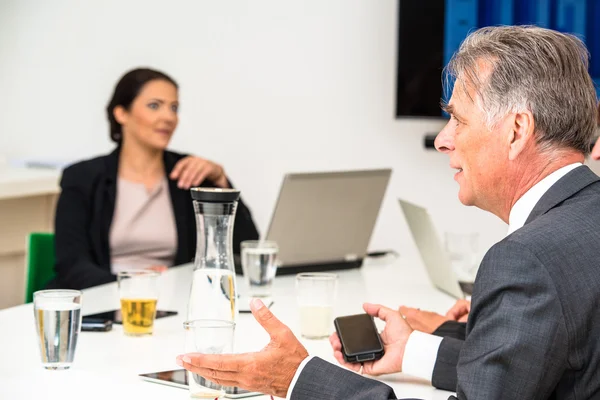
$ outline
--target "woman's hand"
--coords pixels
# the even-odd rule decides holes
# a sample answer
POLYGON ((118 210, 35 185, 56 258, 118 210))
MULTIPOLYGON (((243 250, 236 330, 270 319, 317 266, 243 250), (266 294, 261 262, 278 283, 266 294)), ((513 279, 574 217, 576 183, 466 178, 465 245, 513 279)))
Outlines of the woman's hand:
POLYGON ((160 273, 167 271, 168 267, 164 265, 154 265, 147 268, 145 269, 152 271, 160 273))
POLYGON ((203 181, 207 179, 219 187, 225 188, 229 187, 228 181, 222 166, 209 160, 194 156, 187 156, 177 162, 170 175, 170 179, 178 180, 178 187, 182 189, 187 189, 199 186, 203 181))

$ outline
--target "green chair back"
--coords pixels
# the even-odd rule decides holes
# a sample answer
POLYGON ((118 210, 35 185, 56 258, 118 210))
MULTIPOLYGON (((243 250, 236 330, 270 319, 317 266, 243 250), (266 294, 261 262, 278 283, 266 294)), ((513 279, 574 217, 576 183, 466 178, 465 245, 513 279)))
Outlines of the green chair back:
POLYGON ((55 263, 55 258, 54 233, 30 233, 28 237, 27 256, 27 266, 25 296, 25 303, 33 302, 33 292, 43 289, 48 282, 55 277, 54 265, 55 263))

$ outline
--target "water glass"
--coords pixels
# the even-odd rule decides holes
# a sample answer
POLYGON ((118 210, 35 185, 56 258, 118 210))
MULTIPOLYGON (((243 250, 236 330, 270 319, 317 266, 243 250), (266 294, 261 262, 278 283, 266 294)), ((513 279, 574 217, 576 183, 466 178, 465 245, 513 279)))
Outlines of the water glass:
POLYGON ((478 252, 479 234, 476 232, 461 233, 453 232, 445 232, 445 248, 451 261, 453 269, 459 281, 470 282, 474 281, 478 265, 478 252))
POLYGON ((244 277, 247 283, 249 290, 249 297, 267 297, 272 295, 272 284, 277 271, 278 261, 278 247, 276 242, 272 241, 263 241, 252 240, 241 242, 241 261, 244 277))
MULTIPOLYGON (((185 336, 185 353, 216 354, 231 354, 233 351, 235 323, 231 321, 221 320, 200 319, 184 322, 185 336)), ((190 396, 195 398, 222 399, 225 395, 225 390, 223 386, 212 382, 197 374, 187 371, 188 377, 190 396)))
POLYGON ((156 272, 147 270, 139 270, 135 271, 119 271, 117 277, 118 283, 122 317, 123 330, 126 335, 135 336, 152 335, 153 329, 156 312, 156 306, 158 298, 158 279, 160 274, 156 272))
POLYGON ((306 338, 313 339, 321 339, 329 336, 333 327, 333 308, 337 292, 337 275, 330 273, 301 273, 296 276, 297 301, 300 315, 300 325, 301 335, 306 338))
POLYGON ((36 328, 43 367, 52 370, 62 370, 70 368, 74 358, 78 338, 81 328, 81 310, 82 292, 75 290, 43 290, 33 293, 33 303, 36 328))

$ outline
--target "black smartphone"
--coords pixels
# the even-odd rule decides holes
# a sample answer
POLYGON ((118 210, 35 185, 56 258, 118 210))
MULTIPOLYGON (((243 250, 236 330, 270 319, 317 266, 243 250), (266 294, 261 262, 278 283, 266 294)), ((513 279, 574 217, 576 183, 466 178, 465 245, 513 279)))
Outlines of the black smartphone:
MULTIPOLYGON (((89 318, 94 319, 110 320, 115 324, 122 324, 121 310, 113 310, 104 312, 90 315, 83 316, 83 319, 89 318)), ((158 319, 174 315, 177 315, 177 311, 171 311, 157 310, 155 319, 158 319)))
POLYGON ((82 317, 81 330, 83 331, 100 332, 104 332, 112 330, 113 322, 108 319, 98 318, 82 317))
POLYGON ((384 355, 384 349, 373 318, 367 314, 358 314, 349 316, 339 317, 334 320, 334 324, 338 335, 342 345, 342 352, 346 362, 355 363, 378 360, 384 355))

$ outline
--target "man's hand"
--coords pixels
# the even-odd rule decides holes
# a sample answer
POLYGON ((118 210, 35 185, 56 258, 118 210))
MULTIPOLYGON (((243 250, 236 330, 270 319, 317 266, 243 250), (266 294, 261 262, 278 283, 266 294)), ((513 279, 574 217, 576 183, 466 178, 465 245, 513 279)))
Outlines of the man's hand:
POLYGON ((225 188, 229 186, 223 169, 220 165, 208 160, 193 156, 187 156, 176 163, 169 177, 174 180, 178 180, 178 187, 182 189, 188 189, 191 187, 199 186, 206 178, 219 187, 225 188))
POLYGON ((417 308, 400 306, 399 311, 405 318, 412 329, 431 334, 441 325, 445 322, 449 320, 449 318, 430 311, 423 311, 417 308))
POLYGON ((446 317, 451 320, 461 322, 467 322, 469 313, 470 311, 471 303, 469 300, 459 299, 451 309, 447 312, 446 317))
MULTIPOLYGON (((370 315, 381 319, 386 322, 385 328, 380 335, 384 346, 385 354, 380 360, 363 362, 363 373, 371 375, 378 375, 399 372, 401 372, 405 345, 412 331, 411 327, 407 323, 399 312, 380 305, 365 303, 363 306, 364 310, 370 315)), ((360 370, 362 364, 345 362, 341 351, 342 346, 337 333, 333 333, 330 337, 330 342, 334 351, 334 356, 340 364, 348 368, 357 372, 360 370)))
POLYGON ((430 334, 440 327, 445 321, 451 321, 466 322, 470 311, 471 302, 460 298, 455 304, 446 314, 445 316, 429 311, 423 311, 417 308, 413 308, 401 306, 399 310, 401 314, 405 316, 406 320, 413 329, 430 334))
POLYGON ((249 390, 282 397, 286 397, 289 386, 300 364, 309 354, 287 326, 280 322, 260 300, 254 299, 251 303, 251 309, 255 318, 270 335, 271 340, 267 346, 259 352, 253 353, 218 355, 194 353, 177 356, 177 364, 192 372, 218 384, 229 386, 237 386, 249 390))

